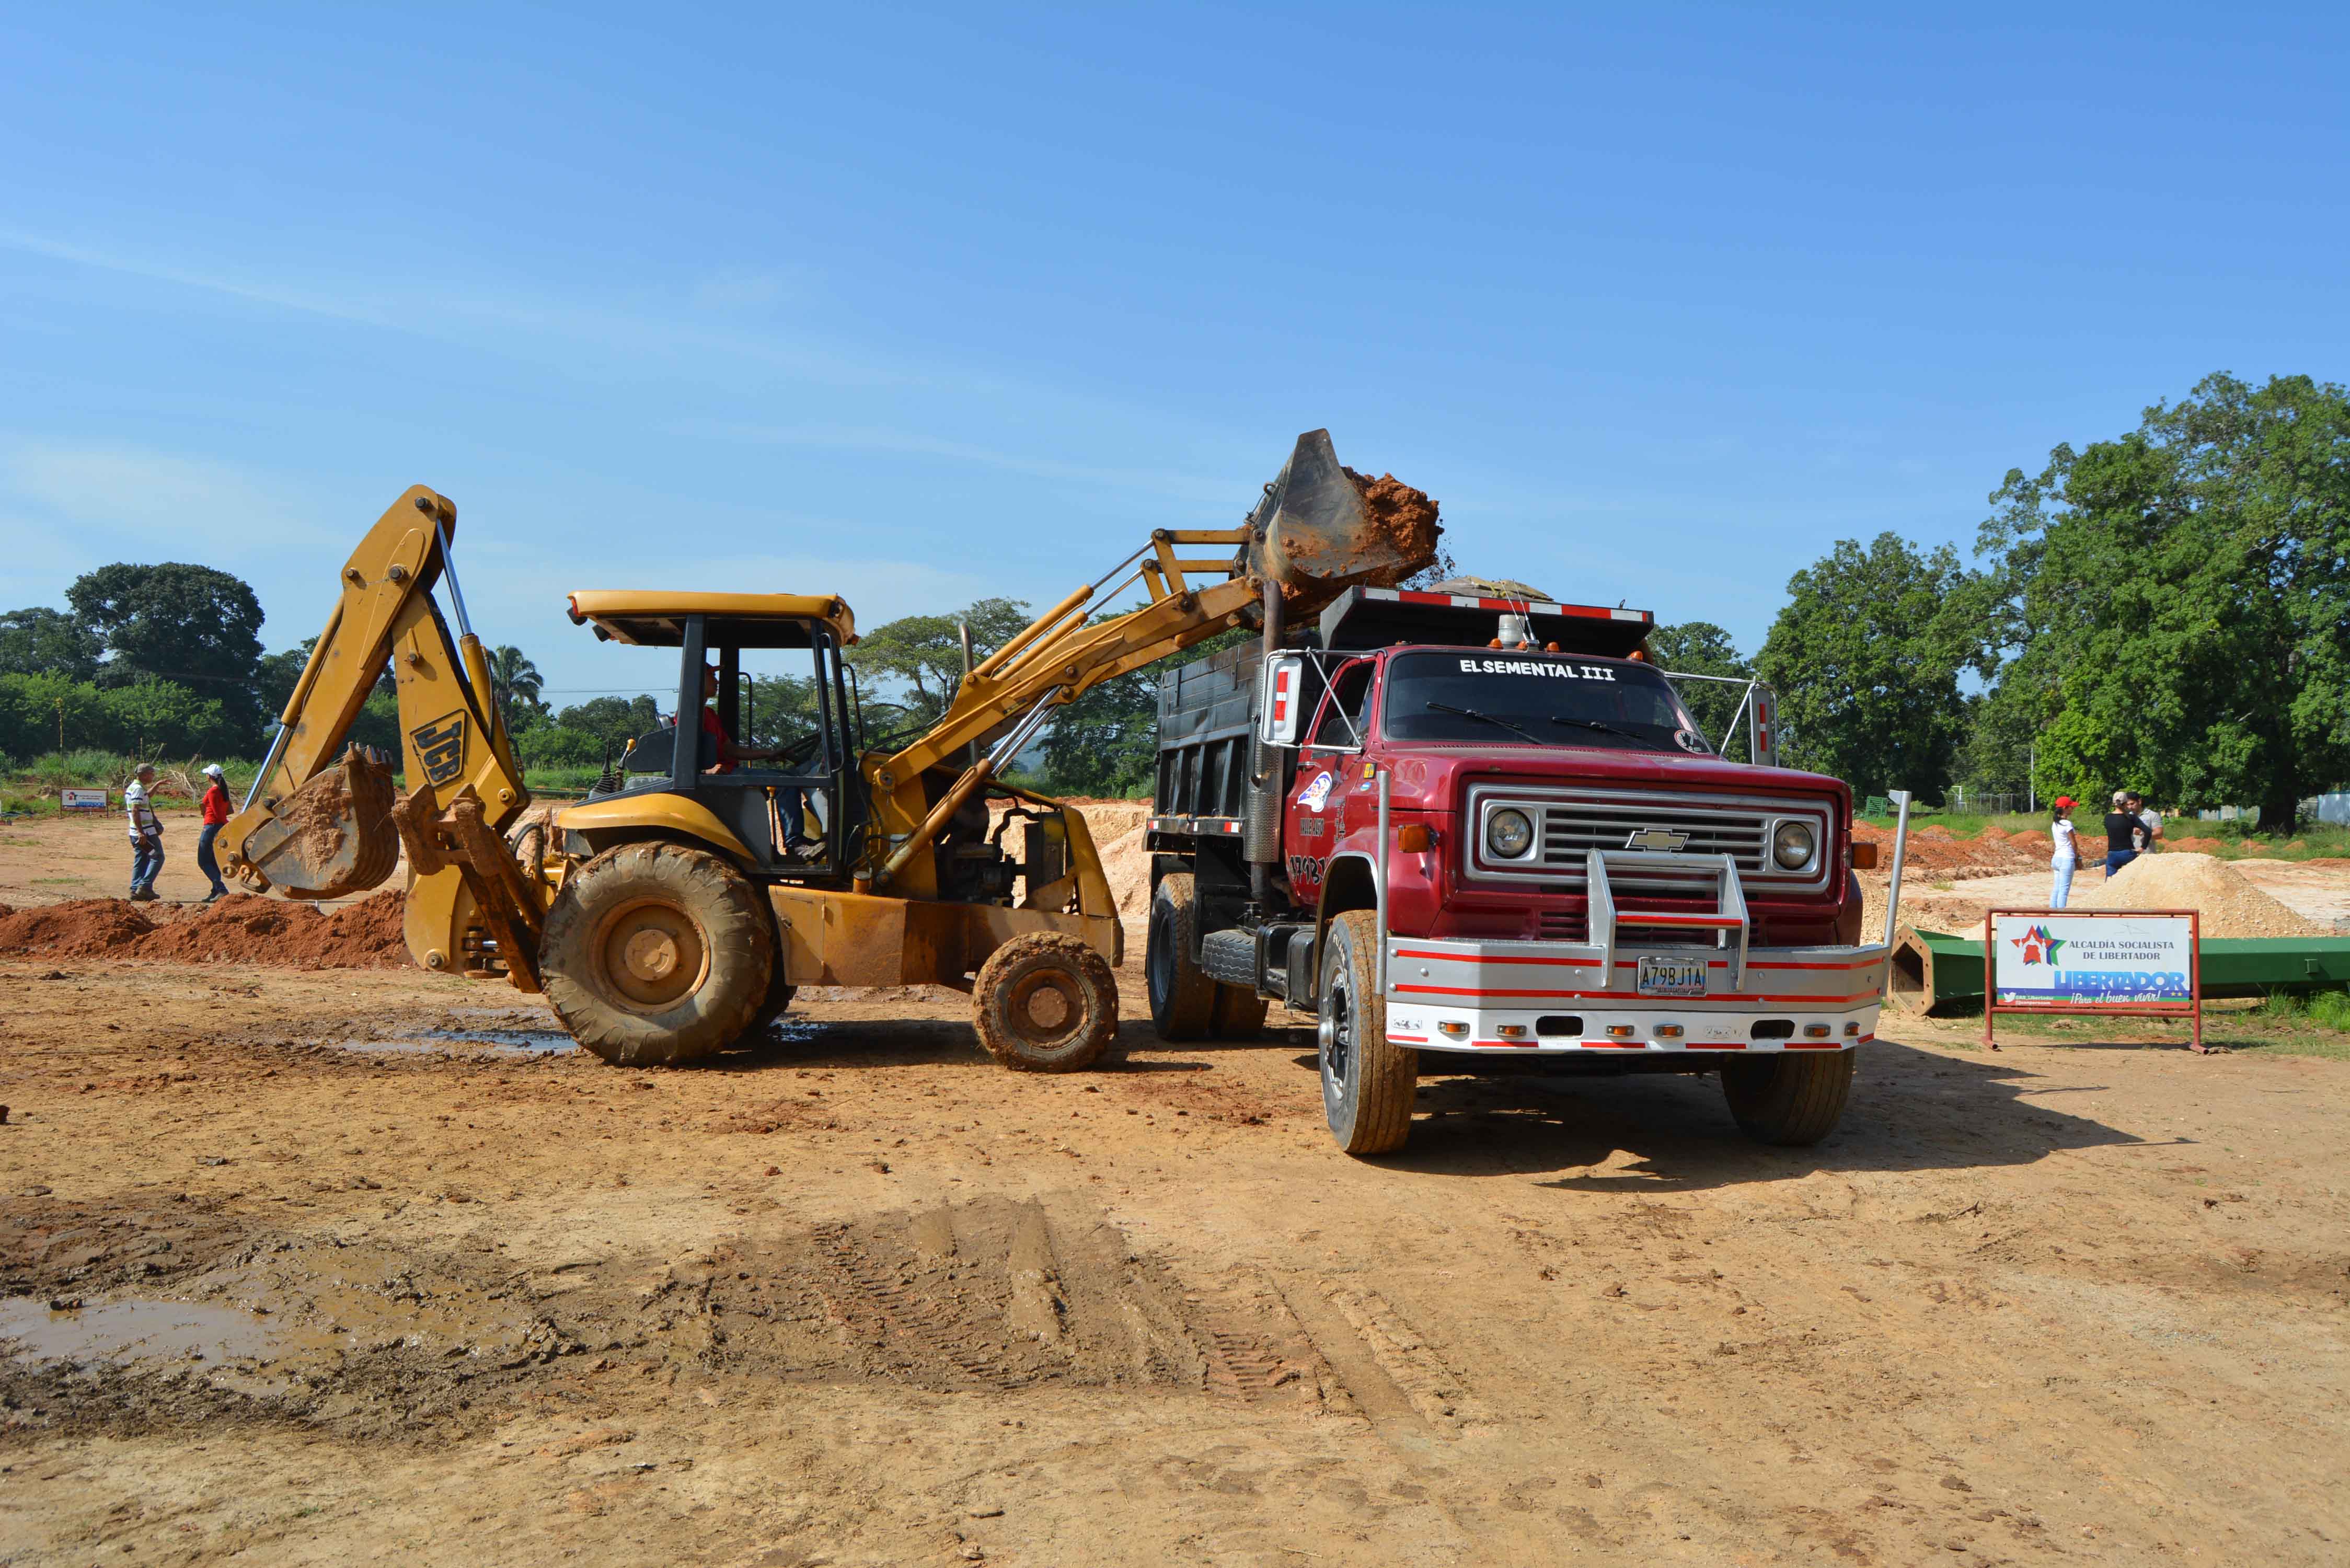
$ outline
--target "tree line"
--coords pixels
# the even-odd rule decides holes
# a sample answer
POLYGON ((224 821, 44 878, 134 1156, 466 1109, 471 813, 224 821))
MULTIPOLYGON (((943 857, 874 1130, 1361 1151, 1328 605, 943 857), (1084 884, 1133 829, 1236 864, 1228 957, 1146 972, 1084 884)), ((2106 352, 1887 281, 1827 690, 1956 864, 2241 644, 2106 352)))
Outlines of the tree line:
POLYGON ((1970 563, 1948 545, 1926 548, 1890 532, 1844 542, 1790 578, 1786 601, 1752 660, 1741 659, 1721 629, 1701 623, 1662 628, 1652 640, 1663 667, 1758 673, 1777 689, 1785 760, 1846 779, 1863 795, 1904 788, 1938 800, 1952 786, 2096 801, 2125 786, 2179 808, 2254 804, 2266 823, 2291 823, 2300 799, 2350 781, 2350 391, 2302 375, 2258 383, 2215 373, 2178 400, 2149 407, 2137 428, 2080 447, 2058 444, 2036 472, 2012 468, 1990 496, 1970 563))
MULTIPOLYGON (((1710 622, 1660 626, 1649 644, 1662 669, 1767 679, 1777 691, 1783 759, 1846 780, 1864 796, 1903 788, 1937 800, 1952 786, 2095 799, 2126 785, 2175 806, 2256 804, 2268 822, 2289 822, 2300 797, 2350 780, 2350 391, 2303 375, 2254 384, 2219 373, 2110 439, 2056 446, 2035 472, 2013 468, 1990 496, 1970 563, 1948 545, 1924 547, 1891 532, 1841 542, 1789 579, 1786 602, 1751 659, 1710 622)), ((0 615, 0 753, 26 759, 63 744, 167 754, 256 754, 307 658, 308 644, 265 655, 260 605, 248 586, 217 568, 172 563, 107 566, 75 581, 63 611, 39 607, 0 615)), ((1026 603, 987 597, 953 615, 907 617, 875 628, 848 654, 870 742, 919 731, 944 710, 962 673, 962 628, 982 659, 1028 623, 1026 603)), ((1045 787, 1086 795, 1146 792, 1155 766, 1155 669, 1106 682, 1061 711, 1029 759, 1045 787)), ((556 709, 528 656, 503 645, 490 650, 492 681, 525 767, 588 766, 655 727, 673 694, 607 695, 556 709)), ((754 742, 770 744, 805 735, 817 711, 812 680, 763 672, 747 680, 754 742)), ((400 744, 397 707, 387 679, 369 700, 354 738, 391 750, 400 744)), ((1735 687, 1690 684, 1685 694, 1708 734, 1721 739, 1741 695, 1735 687)))

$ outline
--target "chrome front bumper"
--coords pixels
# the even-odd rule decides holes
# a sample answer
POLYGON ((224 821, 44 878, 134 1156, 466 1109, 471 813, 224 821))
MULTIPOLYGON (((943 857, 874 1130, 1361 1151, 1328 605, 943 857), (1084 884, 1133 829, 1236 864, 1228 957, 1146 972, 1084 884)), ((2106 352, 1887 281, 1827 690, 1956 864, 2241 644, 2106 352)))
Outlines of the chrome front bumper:
POLYGON ((1890 950, 1884 946, 1656 950, 1647 956, 1702 959, 1707 963, 1707 994, 1685 999, 1643 996, 1635 989, 1640 952, 1617 944, 1444 940, 1390 936, 1386 950, 1388 1040, 1419 1049, 1473 1053, 1767 1053, 1794 1050, 1848 1050, 1873 1039, 1886 985, 1890 950))

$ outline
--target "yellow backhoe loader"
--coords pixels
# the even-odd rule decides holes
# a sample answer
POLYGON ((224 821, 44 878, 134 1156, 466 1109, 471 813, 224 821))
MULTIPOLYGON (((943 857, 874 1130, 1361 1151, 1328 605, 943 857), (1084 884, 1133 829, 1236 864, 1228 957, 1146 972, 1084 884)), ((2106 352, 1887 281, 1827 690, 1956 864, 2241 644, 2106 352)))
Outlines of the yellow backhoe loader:
POLYGON ((639 737, 583 802, 525 824, 531 805, 452 567, 453 504, 420 485, 387 510, 344 566, 338 601, 290 699, 255 789, 220 836, 224 862, 250 888, 315 899, 378 886, 406 854, 406 944, 420 965, 544 992, 568 1032, 608 1063, 667 1064, 703 1056, 765 1026, 804 985, 944 984, 971 992, 981 1044, 1015 1070, 1071 1071, 1097 1060, 1115 1033, 1123 929, 1082 814, 999 777, 1059 707, 1095 687, 1245 621, 1278 643, 1283 623, 1357 584, 1393 585, 1434 557, 1435 519, 1376 516, 1319 431, 1308 433, 1239 529, 1163 531, 974 665, 937 722, 910 736, 869 736, 845 652, 857 639, 850 607, 834 596, 603 590, 571 594, 569 616, 605 640, 681 650, 675 722, 639 737), (795 652, 808 659, 817 713, 810 732, 774 756, 738 757, 743 653, 795 652), (388 666, 397 688, 407 793, 395 795, 390 760, 348 743, 349 726, 388 666), (1090 608, 1139 584, 1149 602, 1098 621, 1090 608), (445 578, 459 632, 452 640, 432 590, 445 578))

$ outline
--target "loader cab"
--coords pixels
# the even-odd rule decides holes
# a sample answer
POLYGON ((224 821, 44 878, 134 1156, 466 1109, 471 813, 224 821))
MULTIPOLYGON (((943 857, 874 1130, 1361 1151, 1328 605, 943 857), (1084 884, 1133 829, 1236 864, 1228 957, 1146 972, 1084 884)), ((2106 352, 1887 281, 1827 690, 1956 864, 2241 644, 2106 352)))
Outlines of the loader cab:
POLYGON ((706 839, 755 877, 820 880, 840 876, 862 841, 864 804, 855 768, 862 740, 843 650, 856 641, 853 616, 843 600, 822 596, 584 591, 571 596, 569 615, 606 641, 679 649, 672 721, 636 738, 580 805, 564 813, 560 825, 595 852, 634 837, 682 835, 706 839))

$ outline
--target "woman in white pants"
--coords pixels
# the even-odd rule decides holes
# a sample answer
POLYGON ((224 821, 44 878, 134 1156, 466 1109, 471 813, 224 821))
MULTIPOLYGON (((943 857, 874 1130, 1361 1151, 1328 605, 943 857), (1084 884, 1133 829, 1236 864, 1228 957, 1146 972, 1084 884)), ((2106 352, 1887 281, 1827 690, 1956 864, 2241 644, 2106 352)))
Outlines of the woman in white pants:
POLYGON ((2052 836, 2054 846, 2051 863, 2054 883, 2049 909, 2063 909, 2066 908, 2072 881, 2077 864, 2076 830, 2068 816, 2075 803, 2070 796, 2059 796, 2053 804, 2052 836))

